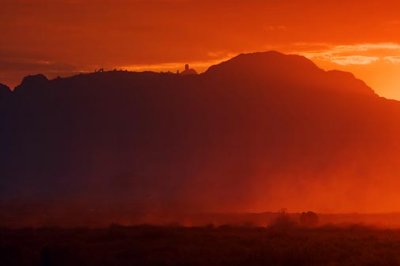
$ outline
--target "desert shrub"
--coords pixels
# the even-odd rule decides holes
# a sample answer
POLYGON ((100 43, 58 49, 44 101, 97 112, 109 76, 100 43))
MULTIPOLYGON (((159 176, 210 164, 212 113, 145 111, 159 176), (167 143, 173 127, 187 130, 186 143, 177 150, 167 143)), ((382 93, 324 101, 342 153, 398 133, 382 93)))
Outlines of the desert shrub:
POLYGON ((300 214, 300 225, 304 227, 315 227, 317 226, 319 222, 319 218, 317 214, 315 212, 309 211, 308 212, 304 212, 300 214))
POLYGON ((271 223, 268 227, 271 229, 280 230, 285 230, 293 228, 296 226, 296 223, 285 210, 282 210, 277 216, 271 223))

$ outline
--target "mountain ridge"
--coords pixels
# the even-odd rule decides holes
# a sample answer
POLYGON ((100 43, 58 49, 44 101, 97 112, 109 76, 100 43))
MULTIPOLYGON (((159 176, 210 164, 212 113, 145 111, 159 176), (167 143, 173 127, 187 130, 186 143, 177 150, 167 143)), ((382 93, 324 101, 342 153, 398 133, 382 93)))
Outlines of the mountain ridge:
MULTIPOLYGON (((353 87, 363 88, 365 91, 359 94, 376 94, 373 90, 366 85, 362 80, 356 78, 352 73, 338 70, 332 70, 326 71, 320 68, 310 60, 300 55, 288 55, 275 51, 269 51, 265 52, 260 52, 244 54, 240 54, 228 60, 209 67, 205 72, 198 75, 201 78, 214 75, 221 76, 228 75, 227 79, 236 77, 258 78, 263 75, 268 78, 277 77, 281 79, 299 79, 305 75, 324 74, 332 80, 342 80, 342 83, 351 82, 353 87), (290 70, 297 70, 301 69, 305 72, 300 75, 291 76, 290 70), (278 73, 284 73, 284 77, 276 74, 278 73), (282 72, 283 69, 287 72, 282 72)), ((27 87, 45 87, 45 84, 54 80, 49 80, 42 74, 28 76, 24 78, 20 85, 16 86, 13 91, 18 91, 27 87)), ((124 72, 128 75, 175 75, 174 73, 162 73, 146 71, 142 72, 109 71, 99 72, 80 74, 74 76, 63 78, 57 78, 56 80, 66 80, 81 76, 107 76, 116 73, 120 73, 124 72)), ((339 86, 337 83, 335 86, 339 86)), ((182 78, 187 78, 183 76, 182 78)))

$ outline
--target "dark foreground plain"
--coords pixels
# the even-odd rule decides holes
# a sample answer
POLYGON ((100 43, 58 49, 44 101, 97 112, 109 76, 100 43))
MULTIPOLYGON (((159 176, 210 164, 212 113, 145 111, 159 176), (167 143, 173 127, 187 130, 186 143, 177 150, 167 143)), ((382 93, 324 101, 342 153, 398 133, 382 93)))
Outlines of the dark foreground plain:
POLYGON ((195 227, 165 226, 140 226, 126 227, 116 225, 101 229, 90 229, 86 228, 64 229, 59 228, 21 229, 16 230, 6 229, 0 229, 0 265, 189 265, 400 265, 400 230, 379 229, 360 226, 353 226, 341 227, 327 226, 316 228, 285 228, 275 227, 269 228, 245 226, 215 226, 195 227))

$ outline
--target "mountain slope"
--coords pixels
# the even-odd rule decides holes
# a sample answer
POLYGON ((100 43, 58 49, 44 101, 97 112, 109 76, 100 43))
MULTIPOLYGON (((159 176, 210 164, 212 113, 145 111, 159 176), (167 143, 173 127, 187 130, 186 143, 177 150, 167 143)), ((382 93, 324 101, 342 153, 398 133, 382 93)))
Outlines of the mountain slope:
POLYGON ((399 210, 396 204, 400 153, 398 136, 400 132, 400 103, 380 98, 365 84, 348 73, 337 71, 323 71, 303 57, 272 52, 240 55, 226 62, 213 66, 203 74, 186 76, 148 72, 134 73, 116 71, 81 75, 63 79, 49 80, 40 75, 27 77, 1 105, 1 121, 6 126, 0 129, 1 152, 1 200, 4 204, 29 203, 61 210, 71 208, 129 209, 129 211, 210 211, 275 210, 285 207, 295 211, 309 209, 320 211, 378 211, 399 210))

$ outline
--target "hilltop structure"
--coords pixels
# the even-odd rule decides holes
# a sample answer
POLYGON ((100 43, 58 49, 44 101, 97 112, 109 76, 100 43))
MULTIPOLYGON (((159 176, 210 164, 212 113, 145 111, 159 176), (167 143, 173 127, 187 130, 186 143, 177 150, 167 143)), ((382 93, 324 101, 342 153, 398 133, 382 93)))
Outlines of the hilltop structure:
POLYGON ((189 64, 185 64, 185 68, 184 71, 183 71, 179 74, 184 75, 194 75, 198 74, 196 70, 192 68, 190 68, 189 64))

